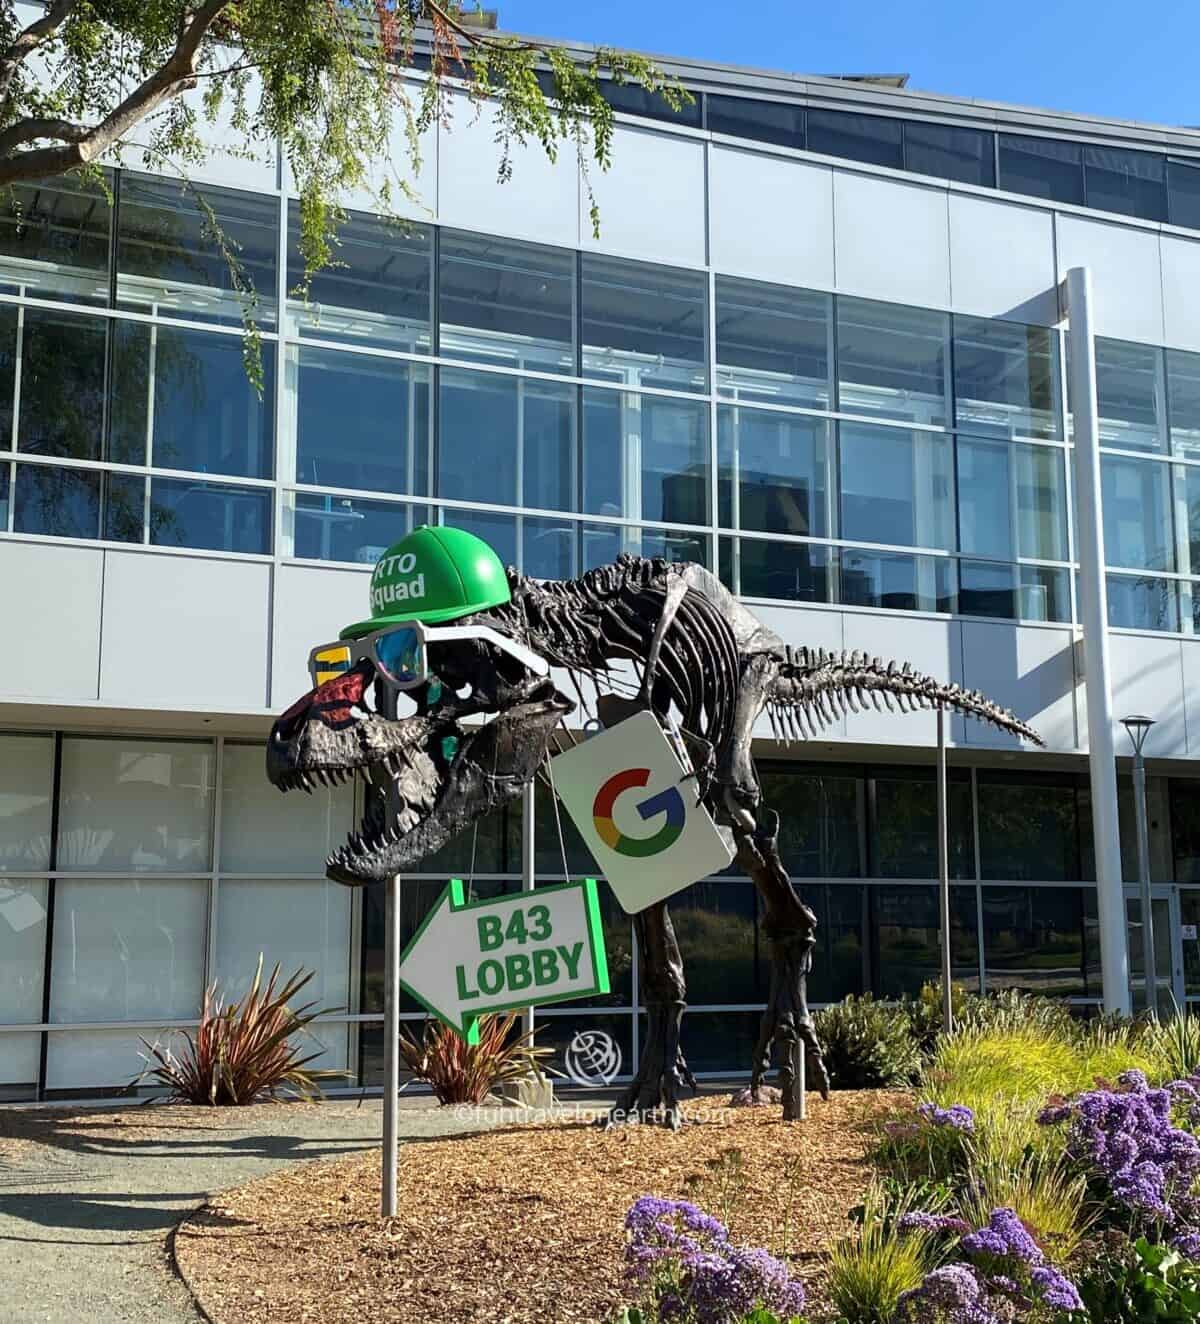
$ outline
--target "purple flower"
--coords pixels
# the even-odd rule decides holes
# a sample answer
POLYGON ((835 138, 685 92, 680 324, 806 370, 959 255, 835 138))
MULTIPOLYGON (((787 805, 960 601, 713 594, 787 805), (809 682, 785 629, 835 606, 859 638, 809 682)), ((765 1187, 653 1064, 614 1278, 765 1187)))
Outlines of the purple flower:
POLYGON ((1118 1084, 1133 1092, 1146 1093, 1149 1089, 1148 1081, 1144 1073, 1137 1069, 1128 1069, 1118 1075, 1117 1080, 1118 1084))
POLYGON ((896 1318, 901 1324, 926 1324, 933 1318, 949 1324, 1000 1324, 1000 1318, 988 1303, 986 1291, 975 1269, 963 1264, 949 1264, 933 1270, 927 1275, 919 1287, 901 1295, 896 1318))
POLYGON ((1029 1232, 1013 1210, 1005 1208, 993 1210, 987 1226, 964 1236, 961 1241, 962 1248, 970 1255, 982 1254, 998 1258, 1011 1258, 1029 1266, 1043 1264, 1044 1255, 1029 1232))
POLYGON ((1030 1281, 1045 1304, 1059 1310, 1070 1312, 1083 1310, 1083 1302, 1074 1284, 1056 1269, 1049 1266, 1041 1266, 1033 1269, 1030 1275, 1030 1281))
POLYGON ((955 1104, 943 1109, 931 1102, 925 1102, 918 1106, 918 1112, 930 1125, 947 1127, 965 1134, 973 1134, 975 1129, 975 1121, 973 1111, 965 1105, 955 1104))
POLYGON ((920 1211, 911 1211, 900 1216, 897 1222, 897 1228, 902 1232, 918 1231, 939 1232, 953 1232, 957 1236, 970 1231, 970 1225, 960 1218, 948 1215, 941 1215, 920 1211))

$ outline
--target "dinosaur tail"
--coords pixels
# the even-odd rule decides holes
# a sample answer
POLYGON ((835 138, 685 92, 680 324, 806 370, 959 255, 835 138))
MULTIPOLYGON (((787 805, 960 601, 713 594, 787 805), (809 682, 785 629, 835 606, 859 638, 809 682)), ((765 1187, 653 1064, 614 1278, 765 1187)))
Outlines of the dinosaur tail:
POLYGON ((769 689, 765 706, 775 734, 782 739, 805 739, 817 735, 840 716, 872 707, 903 712, 945 707, 990 724, 1040 746, 1045 744, 1038 732, 978 691, 969 691, 956 684, 943 683, 914 670, 909 663, 886 662, 859 652, 831 652, 823 649, 787 648, 778 674, 769 689))

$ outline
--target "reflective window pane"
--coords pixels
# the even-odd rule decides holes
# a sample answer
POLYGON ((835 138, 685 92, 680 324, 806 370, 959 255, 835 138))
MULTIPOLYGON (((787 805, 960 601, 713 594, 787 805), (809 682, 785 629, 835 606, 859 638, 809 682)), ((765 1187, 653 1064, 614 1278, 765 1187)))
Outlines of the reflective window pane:
POLYGON ((583 253, 581 257, 583 376, 627 384, 692 391, 706 390, 706 278, 704 273, 583 253))
POLYGON ((271 549, 273 491, 268 488, 244 488, 220 483, 154 478, 151 483, 150 539, 151 544, 266 555, 271 549))
POLYGON ((600 82, 601 95, 616 111, 647 118, 699 128, 701 124, 701 94, 693 94, 678 107, 671 106, 661 92, 652 91, 634 82, 618 83, 609 78, 600 82))
POLYGON ((578 560, 578 525, 573 520, 530 517, 522 518, 522 555, 521 566, 524 573, 532 578, 559 580, 573 578, 579 573, 578 560))
POLYGON ((905 611, 951 612, 955 610, 953 563, 948 559, 855 548, 841 548, 839 554, 839 601, 845 605, 875 607, 905 611))
POLYGON ((108 259, 111 210, 105 190, 97 183, 59 175, 51 180, 9 186, 0 208, 0 292, 106 306, 109 301, 108 259))
POLYGON ((209 846, 214 751, 209 743, 68 737, 63 739, 60 812, 57 859, 59 869, 92 872, 142 871, 163 872, 207 871, 211 867, 209 846))
POLYGON ((99 536, 100 521, 101 473, 97 471, 68 469, 47 466, 17 465, 13 499, 13 527, 16 532, 80 539, 93 539, 99 536))
POLYGON ((706 95, 706 126, 709 131, 803 150, 805 146, 805 109, 792 103, 761 100, 710 93, 706 95))
MULTIPOLYGON (((1200 996, 1200 939, 1182 939, 1185 986, 1185 994, 1189 997, 1200 996)), ((1180 892, 1180 924, 1198 926, 1196 931, 1200 932, 1200 888, 1182 888, 1180 892)))
POLYGON ((1051 139, 1002 134, 999 139, 1000 189, 1080 205, 1084 204, 1082 149, 1078 144, 1051 139))
POLYGON ((912 120, 904 124, 904 162, 906 170, 983 187, 995 187, 994 134, 977 130, 912 120))
POLYGON ((108 335, 108 321, 83 315, 29 308, 25 310, 21 357, 21 399, 17 446, 28 453, 93 460, 101 459, 105 395, 105 363, 108 335))
POLYGON ((598 876, 598 867, 572 820, 548 786, 539 780, 535 786, 535 869, 538 877, 556 880, 598 876))
POLYGON ((977 776, 981 877, 996 880, 1074 880, 1081 877, 1081 834, 1091 835, 1089 825, 1081 816, 1075 780, 1068 776, 999 773, 981 769, 977 776))
POLYGON ((296 478, 301 483, 419 495, 427 491, 429 412, 429 369, 406 362, 303 345, 296 353, 296 478))
POLYGON ((1157 578, 1152 576, 1135 576, 1115 575, 1110 573, 1106 578, 1108 620, 1110 627, 1174 633, 1180 630, 1178 581, 1157 578))
POLYGON ((860 994, 869 987, 865 930, 867 917, 865 890, 862 886, 843 884, 809 884, 801 886, 802 898, 818 917, 817 944, 814 954, 813 968, 807 980, 810 1005, 838 1001, 850 994, 860 994))
POLYGON ((118 306, 193 320, 241 325, 247 297, 237 291, 238 281, 252 291, 252 316, 261 326, 275 325, 278 224, 277 198, 201 184, 146 177, 124 172, 121 179, 117 246, 118 306))
POLYGON ((1101 457, 1102 497, 1106 562, 1109 566, 1170 571, 1175 569, 1170 500, 1170 466, 1158 462, 1106 455, 1101 457))
POLYGON ((440 354, 446 356, 537 371, 574 373, 573 313, 576 258, 572 251, 443 229, 439 241, 440 354))
POLYGON ((56 1022, 182 1019, 198 1016, 203 989, 208 884, 201 881, 132 879, 115 881, 60 879, 56 885, 49 1019, 56 1022))
POLYGON ((1101 990, 1085 944, 1084 889, 1061 887, 982 887, 984 958, 988 993, 1014 988, 1030 994, 1055 997, 1098 996, 1101 990))
POLYGON ((420 525, 433 522, 427 507, 325 494, 296 493, 292 498, 294 502, 294 555, 303 558, 373 565, 392 544, 420 525))
POLYGON ((1008 443, 988 443, 961 436, 957 440, 957 462, 956 471, 958 495, 959 545, 964 552, 1007 559, 1013 555, 1013 489, 1010 473, 1012 450, 1008 443))
MULTIPOLYGON (((45 940, 47 928, 47 885, 46 881, 0 877, 0 1017, 5 1024, 41 1023, 45 940)), ((8 1036, 0 1034, 0 1053, 8 1036)), ((0 1083, 7 1083, 0 1073, 0 1083)))
POLYGON ((721 579, 731 591, 742 596, 804 602, 830 602, 830 569, 831 549, 821 545, 775 541, 722 538, 721 543, 721 579))
POLYGON ((1020 614, 1018 602, 1018 567, 994 562, 976 562, 964 560, 959 563, 958 609, 962 614, 1015 620, 1020 614))
POLYGON ((1166 220, 1167 207, 1164 156, 1153 153, 1085 144, 1083 149, 1087 207, 1160 221, 1166 220))
POLYGON ((264 746, 226 743, 223 751, 221 799, 222 812, 219 869, 237 873, 323 873, 326 856, 343 842, 353 826, 354 785, 349 783, 332 787, 317 786, 311 795, 281 797, 264 777, 264 746))
POLYGON ((903 169, 902 135, 903 122, 898 119, 813 108, 808 111, 807 149, 811 152, 903 169))
POLYGON ((1200 228, 1200 163, 1169 159, 1167 164, 1168 204, 1169 221, 1173 224, 1193 228, 1200 228))
POLYGON ((1172 454, 1189 459, 1200 459, 1200 355, 1176 350, 1166 350, 1166 369, 1171 440, 1172 454))
POLYGON ((759 769, 764 805, 780 813, 779 851, 785 868, 791 876, 802 878, 862 878, 866 867, 860 853, 860 803, 863 793, 863 775, 852 766, 762 764, 759 769))
MULTIPOLYGON (((688 1011, 683 1018, 680 1035, 680 1047, 689 1066, 694 1072, 723 1074, 746 1069, 744 1064, 752 1060, 757 1043, 761 1014, 757 1011, 725 1012, 688 1011)), ((641 1043, 645 1045, 647 1032, 644 1014, 641 1019, 641 1043)))
POLYGON ((708 566, 708 537, 702 533, 613 525, 597 525, 585 524, 582 529, 583 571, 613 561, 620 553, 661 558, 671 562, 692 562, 708 566))
POLYGON ((1013 450, 1016 489, 1017 545, 1019 555, 1038 559, 1065 560, 1068 554, 1067 523, 1067 496, 1062 452, 1049 448, 1017 444, 1013 450))
MULTIPOLYGON (((574 1004, 566 1002, 560 1014, 535 1013, 536 1044, 552 1049, 552 1055, 543 1061, 543 1069, 557 1074, 560 1078, 568 1073, 565 1052, 577 1034, 598 1031, 606 1035, 617 1047, 619 1055, 619 1068, 614 1080, 621 1081, 631 1078, 633 1064, 632 1030, 633 1016, 629 1013, 598 1013, 573 1009, 574 1004)), ((643 1016, 641 1043, 645 1043, 645 1025, 643 1016)), ((689 1019, 685 1013, 684 1023, 689 1019)))
POLYGON ((838 427, 840 457, 840 535, 850 539, 900 545, 920 545, 946 549, 954 547, 951 438, 941 433, 918 432, 853 423, 841 423, 838 427))
MULTIPOLYGON (((937 877, 938 864, 936 783, 933 770, 894 768, 874 772, 869 782, 868 864, 871 877, 928 879, 937 877)), ((970 780, 965 772, 951 771, 947 790, 950 877, 957 879, 975 878, 970 780)))
POLYGON ((537 380, 443 368, 440 372, 438 470, 438 494, 444 498, 566 509, 575 509, 574 448, 575 388, 537 380))
POLYGON ((583 394, 583 455, 584 509, 590 513, 633 516, 656 520, 697 524, 709 523, 709 452, 707 407, 675 399, 586 388, 583 394))
POLYGON ((142 543, 145 523, 146 483, 145 477, 122 474, 104 474, 101 489, 101 537, 109 541, 142 543))
POLYGON ((1162 351, 1157 348, 1097 337, 1095 343, 1097 390, 1101 445, 1128 449, 1161 452, 1166 450, 1164 423, 1164 392, 1162 374, 1162 351))
POLYGON ((1022 435, 1038 438, 1057 438, 1060 431, 1058 417, 1059 374, 1056 333, 1047 328, 984 319, 954 316, 954 379, 956 427, 974 432, 1004 436, 1022 435))
POLYGON ((827 532, 826 506, 829 459, 829 425, 823 420, 811 417, 721 406, 718 413, 718 446, 720 519, 723 524, 744 529, 808 536, 825 536, 827 532))
MULTIPOLYGON (((1200 780, 1173 776, 1168 783, 1172 858, 1173 862, 1172 877, 1178 883, 1200 883, 1200 780)), ((1200 893, 1191 893, 1192 897, 1200 904, 1200 893)), ((1185 915, 1182 922, 1192 922, 1185 915)), ((1196 954, 1200 958, 1200 946, 1196 954)), ((1200 988, 1188 991, 1200 992, 1200 988)))
POLYGON ((36 872, 50 868, 51 799, 53 784, 54 741, 52 736, 11 734, 0 734, 0 872, 36 872))
POLYGON ((795 405, 827 410, 831 398, 829 345, 831 298, 827 295, 747 280, 716 276, 716 347, 718 391, 744 401, 795 405))
POLYGON ((248 377, 241 338, 157 326, 151 349, 153 361, 153 431, 151 463, 156 467, 246 477, 271 477, 274 465, 273 442, 275 346, 262 344, 263 391, 261 397, 248 377))
MULTIPOLYGON (((293 293, 288 305, 289 317, 301 337, 370 345, 416 353, 431 352, 430 319, 432 247, 432 230, 407 220, 399 220, 351 211, 339 226, 333 261, 311 277, 306 299, 293 293)), ((303 294, 304 259, 300 249, 299 203, 289 202, 288 289, 303 294)))
POLYGON ((861 299, 839 298, 837 305, 839 409, 845 412, 873 415, 944 427, 947 420, 947 367, 949 352, 949 316, 942 313, 861 299))
POLYGON ((1023 565, 1019 567, 1018 614, 1020 619, 1033 621, 1071 622, 1068 570, 1047 567, 1023 565))
MULTIPOLYGON (((940 918, 937 887, 920 885, 892 886, 877 884, 867 889, 871 911, 872 963, 874 991, 879 997, 918 996, 923 984, 941 977, 940 918)), ((951 887, 951 956, 953 981, 972 991, 979 989, 976 887, 951 887)))
MULTIPOLYGON (((756 890, 752 884, 739 880, 698 882, 671 897, 670 912, 686 973, 688 1003, 694 1005, 760 1002, 766 997, 769 977, 766 967, 765 943, 761 943, 756 928, 756 890)), ((644 983, 640 995, 646 999, 644 983)))
POLYGON ((303 989, 303 1001, 315 1001, 321 1009, 350 1009, 350 935, 351 889, 326 880, 226 880, 221 881, 217 917, 216 973, 227 1000, 242 997, 251 987, 261 955, 264 981, 278 963, 281 983, 299 968, 315 976, 303 989))

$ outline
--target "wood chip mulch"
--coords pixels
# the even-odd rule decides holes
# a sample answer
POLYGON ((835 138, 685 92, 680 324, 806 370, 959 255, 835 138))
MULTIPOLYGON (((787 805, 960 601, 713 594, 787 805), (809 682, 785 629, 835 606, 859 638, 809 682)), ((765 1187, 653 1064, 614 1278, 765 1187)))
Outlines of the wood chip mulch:
POLYGON ((704 1099, 687 1108, 689 1122, 677 1135, 646 1125, 605 1132, 577 1119, 510 1125, 481 1133, 402 1144, 399 1163, 400 1216, 379 1219, 379 1152, 308 1163, 220 1195, 180 1228, 174 1240, 179 1267, 213 1324, 359 1324, 365 1319, 393 1324, 608 1321, 629 1295, 623 1274, 623 1217, 641 1194, 692 1199, 727 1221, 736 1240, 786 1255, 810 1289, 810 1305, 819 1306, 821 1252, 847 1228, 846 1213, 860 1198, 870 1174, 863 1157, 878 1121, 896 1108, 900 1096, 873 1091, 836 1093, 827 1105, 814 1098, 805 1122, 784 1123, 777 1108, 724 1110, 719 1099, 704 1099))

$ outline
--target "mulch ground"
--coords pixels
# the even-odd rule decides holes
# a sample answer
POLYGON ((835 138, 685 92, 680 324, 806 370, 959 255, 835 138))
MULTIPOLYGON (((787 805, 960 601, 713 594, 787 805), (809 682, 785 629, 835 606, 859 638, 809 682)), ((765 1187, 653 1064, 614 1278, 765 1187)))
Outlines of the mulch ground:
POLYGON ((479 1134, 402 1144, 399 1163, 400 1215, 381 1221, 379 1151, 338 1160, 309 1163, 223 1194, 178 1229, 174 1244, 179 1267, 214 1324, 359 1324, 365 1319, 392 1324, 606 1322, 628 1297, 623 1277, 623 1218, 630 1204, 641 1194, 693 1199, 728 1222, 736 1240, 787 1255, 819 1308, 822 1250, 847 1230, 846 1213, 859 1199, 870 1175, 863 1157, 878 1121, 897 1106, 898 1095, 875 1091, 836 1093, 827 1105, 814 1097, 805 1122, 784 1123, 777 1108, 722 1110, 719 1099, 703 1099, 686 1110, 690 1122, 677 1135, 646 1125, 605 1132, 578 1120, 512 1125, 479 1134))

